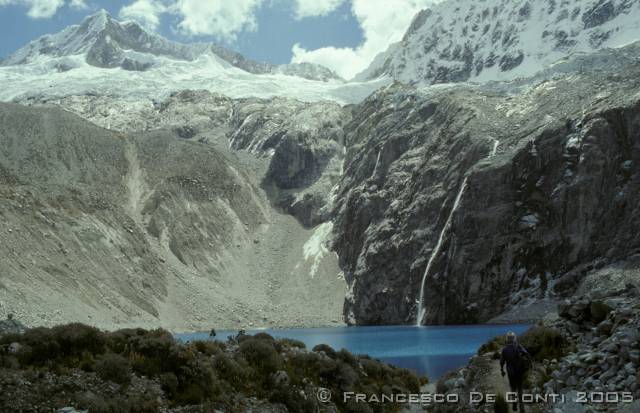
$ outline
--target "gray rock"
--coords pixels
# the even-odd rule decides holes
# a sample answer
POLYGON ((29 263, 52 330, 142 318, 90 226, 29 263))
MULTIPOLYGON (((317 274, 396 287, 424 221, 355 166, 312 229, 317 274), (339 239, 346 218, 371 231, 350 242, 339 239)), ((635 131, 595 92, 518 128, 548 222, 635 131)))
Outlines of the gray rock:
POLYGON ((612 356, 607 356, 605 359, 606 363, 610 365, 615 365, 617 364, 619 360, 617 356, 615 355, 610 355, 612 356))
POLYGON ((636 400, 631 403, 627 404, 624 404, 618 407, 618 413, 636 413, 640 411, 640 400, 636 400))
POLYGON ((15 354, 19 353, 22 348, 22 346, 20 343, 14 342, 12 344, 11 342, 7 348, 8 353, 11 354, 15 354))
POLYGON ((637 365, 631 362, 628 363, 624 365, 624 369, 626 370, 627 374, 631 375, 635 375, 637 372, 637 365))
POLYGON ((616 376, 617 372, 617 368, 613 367, 611 367, 599 376, 599 380, 604 383, 606 383, 612 378, 616 376))
POLYGON ((10 314, 7 320, 0 320, 0 335, 7 334, 21 334, 26 331, 26 327, 21 323, 17 320, 10 314))
POLYGON ((290 379, 287 373, 287 372, 281 370, 274 373, 273 373, 271 378, 272 382, 275 387, 288 386, 290 382, 290 379))
POLYGON ((605 320, 598 324, 598 325, 596 329, 597 333, 602 335, 607 337, 610 333, 613 326, 612 322, 608 320, 605 320))
POLYGON ((636 377, 633 375, 629 375, 624 382, 624 386, 628 388, 632 388, 632 387, 637 381, 636 377))

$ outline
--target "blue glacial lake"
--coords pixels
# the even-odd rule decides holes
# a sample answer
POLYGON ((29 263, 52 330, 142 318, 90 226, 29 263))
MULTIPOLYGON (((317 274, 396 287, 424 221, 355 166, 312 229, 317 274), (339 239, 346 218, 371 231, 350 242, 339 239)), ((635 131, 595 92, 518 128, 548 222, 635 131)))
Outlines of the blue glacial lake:
MULTIPOLYGON (((520 324, 516 325, 475 325, 453 326, 392 326, 346 327, 248 330, 247 334, 265 332, 277 338, 288 338, 300 340, 310 349, 319 344, 327 344, 337 350, 344 348, 355 354, 365 354, 393 365, 413 370, 421 375, 425 374, 431 379, 436 379, 447 371, 465 365, 471 356, 475 354, 480 346, 495 336, 502 335, 510 331, 520 334, 527 330, 530 326, 520 324)), ((210 340, 209 333, 190 333, 186 334, 176 334, 176 338, 182 341, 210 340)), ((215 339, 224 341, 230 336, 236 335, 238 331, 218 331, 215 339)))

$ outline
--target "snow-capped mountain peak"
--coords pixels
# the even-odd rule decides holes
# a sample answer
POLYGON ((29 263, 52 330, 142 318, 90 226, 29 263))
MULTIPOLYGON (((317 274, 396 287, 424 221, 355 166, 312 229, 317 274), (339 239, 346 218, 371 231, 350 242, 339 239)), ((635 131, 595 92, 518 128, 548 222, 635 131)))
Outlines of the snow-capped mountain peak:
MULTIPOLYGON (((232 66, 254 74, 280 73, 315 80, 342 80, 336 74, 323 66, 312 64, 298 64, 276 65, 250 60, 238 53, 217 45, 205 43, 183 44, 171 41, 148 31, 134 21, 119 22, 103 9, 96 13, 85 18, 81 24, 71 26, 58 33, 44 36, 28 44, 3 61, 3 65, 18 65, 31 63, 44 56, 56 58, 83 55, 87 64, 102 68, 114 68, 119 67, 126 70, 143 71, 162 64, 163 58, 185 61, 194 61, 205 54, 223 66, 232 66)), ((74 68, 68 62, 57 65, 60 71, 74 68)))
POLYGON ((283 96, 305 101, 333 100, 342 103, 359 102, 388 80, 347 83, 332 71, 320 65, 309 63, 278 65, 251 60, 236 52, 211 43, 182 44, 148 31, 134 21, 117 21, 104 10, 85 18, 80 24, 68 27, 57 33, 43 36, 31 42, 0 62, 0 81, 3 85, 0 95, 0 101, 29 99, 44 96, 60 96, 94 94, 126 97, 135 101, 165 98, 174 92, 187 89, 204 89, 234 98, 283 96))
POLYGON ((489 0, 469 1, 449 0, 437 4, 417 14, 402 40, 377 57, 367 69, 355 78, 360 80, 371 79, 385 75, 406 83, 442 83, 466 81, 508 80, 519 77, 527 77, 571 53, 580 52, 589 52, 603 48, 621 46, 640 39, 640 0, 489 0))

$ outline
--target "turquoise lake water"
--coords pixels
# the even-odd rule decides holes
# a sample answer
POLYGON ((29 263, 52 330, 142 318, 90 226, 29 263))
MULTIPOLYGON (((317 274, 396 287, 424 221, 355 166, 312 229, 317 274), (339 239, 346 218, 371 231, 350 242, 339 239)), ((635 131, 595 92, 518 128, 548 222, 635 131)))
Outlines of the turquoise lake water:
MULTIPOLYGON (((258 332, 265 332, 275 337, 296 339, 304 342, 309 350, 318 344, 327 344, 337 350, 344 348, 356 354, 365 354, 393 365, 410 369, 421 375, 425 374, 431 379, 436 379, 447 371, 464 365, 480 346, 495 336, 503 335, 510 331, 520 334, 527 330, 529 325, 475 325, 453 326, 387 326, 353 327, 248 330, 246 334, 254 334, 258 332)), ((176 338, 182 341, 211 340, 208 333, 177 334, 176 338)), ((213 339, 225 341, 229 336, 236 335, 238 331, 217 331, 217 336, 213 339)))

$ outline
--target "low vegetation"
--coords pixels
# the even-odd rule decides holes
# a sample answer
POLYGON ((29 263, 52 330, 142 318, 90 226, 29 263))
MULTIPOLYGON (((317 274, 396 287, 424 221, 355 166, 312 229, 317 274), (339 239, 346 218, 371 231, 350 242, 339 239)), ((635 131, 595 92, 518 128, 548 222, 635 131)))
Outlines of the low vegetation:
MULTIPOLYGON (((155 399, 129 396, 132 388, 145 380, 160 387, 167 407, 177 406, 204 405, 227 411, 234 411, 242 400, 250 398, 285 405, 290 412, 318 411, 319 402, 315 396, 319 387, 329 389, 334 396, 347 391, 369 394, 387 392, 419 392, 419 378, 407 370, 393 367, 363 356, 356 356, 345 350, 337 351, 327 346, 317 346, 311 351, 306 350, 303 343, 293 340, 277 340, 265 333, 239 336, 226 342, 195 342, 184 344, 176 341, 168 331, 156 330, 129 329, 108 333, 81 324, 71 324, 57 327, 32 329, 23 334, 13 334, 0 337, 0 348, 7 348, 10 343, 19 343, 19 351, 0 353, 0 371, 29 371, 35 376, 52 375, 56 377, 70 377, 80 374, 94 375, 96 379, 117 386, 117 394, 109 396, 79 392, 72 397, 77 408, 100 412, 134 412, 157 411, 159 402, 155 399)), ((398 411, 400 406, 390 404, 368 405, 345 405, 340 396, 332 399, 339 411, 377 412, 398 411)))
MULTIPOLYGON (((560 358, 569 353, 572 347, 571 345, 558 330, 545 326, 539 325, 533 327, 519 337, 518 341, 529 353, 532 357, 534 361, 540 361, 560 358)), ((499 358, 501 349, 506 343, 504 336, 498 336, 479 347, 478 354, 485 354, 493 351, 495 358, 499 358)))

